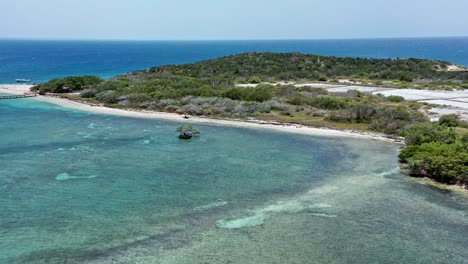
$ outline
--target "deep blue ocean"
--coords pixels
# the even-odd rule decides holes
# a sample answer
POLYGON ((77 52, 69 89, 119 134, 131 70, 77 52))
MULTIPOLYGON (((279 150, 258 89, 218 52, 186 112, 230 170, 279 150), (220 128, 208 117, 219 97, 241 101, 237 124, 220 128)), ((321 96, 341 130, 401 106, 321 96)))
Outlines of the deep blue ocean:
POLYGON ((96 75, 106 78, 119 74, 131 71, 144 69, 154 66, 169 64, 189 63, 247 51, 298 52, 323 55, 382 58, 405 58, 409 57, 444 60, 468 66, 468 37, 459 38, 425 38, 403 39, 370 39, 348 40, 279 40, 257 41, 76 41, 0 40, 0 83, 14 83, 16 78, 25 78, 30 79, 34 82, 42 82, 55 77, 61 77, 73 75, 96 75))

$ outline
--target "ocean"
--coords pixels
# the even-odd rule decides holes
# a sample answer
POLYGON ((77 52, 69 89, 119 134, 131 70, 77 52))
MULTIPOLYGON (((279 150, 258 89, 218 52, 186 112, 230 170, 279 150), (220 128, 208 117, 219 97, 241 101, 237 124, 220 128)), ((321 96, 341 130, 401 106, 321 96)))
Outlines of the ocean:
POLYGON ((176 128, 180 122, 103 115, 67 109, 33 99, 0 101, 0 263, 297 263, 465 263, 468 258, 468 215, 468 199, 414 182, 399 172, 397 153, 399 146, 374 140, 288 134, 266 130, 195 124, 202 134, 189 142, 177 139, 176 128))
POLYGON ((428 59, 445 60, 457 64, 468 66, 468 37, 456 38, 425 38, 403 39, 367 39, 345 40, 276 40, 254 41, 67 41, 25 40, 0 40, 0 83, 6 84, 13 83, 19 78, 27 78, 37 83, 46 81, 52 78, 79 75, 96 75, 105 78, 132 71, 145 69, 155 66, 170 64, 190 63, 232 54, 251 51, 298 52, 324 55, 379 58, 406 58, 411 57, 428 59))
MULTIPOLYGON (((266 129, 252 129, 202 124, 192 124, 201 131, 201 136, 188 141, 179 141, 176 128, 183 122, 105 115, 69 109, 43 102, 35 98, 0 101, 0 263, 101 263, 347 263, 468 263, 468 196, 422 184, 400 173, 398 158, 399 145, 374 140, 290 134, 266 129)), ((191 62, 239 52, 256 50, 309 52, 327 55, 378 57, 425 57, 449 60, 467 65, 466 47, 467 39, 417 39, 413 40, 296 41, 150 42, 0 41, 0 83, 13 83, 15 78, 29 78, 37 82, 60 76, 90 74, 104 77, 161 64, 191 62)))

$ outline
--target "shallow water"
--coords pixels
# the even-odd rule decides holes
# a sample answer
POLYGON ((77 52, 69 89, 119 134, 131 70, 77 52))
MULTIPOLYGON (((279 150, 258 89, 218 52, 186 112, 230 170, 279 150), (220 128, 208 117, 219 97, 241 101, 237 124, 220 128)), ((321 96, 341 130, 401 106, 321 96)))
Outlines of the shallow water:
POLYGON ((190 141, 178 141, 175 129, 179 124, 174 122, 99 115, 65 109, 30 99, 0 101, 0 263, 312 263, 468 263, 468 202, 464 198, 416 183, 399 174, 397 157, 398 147, 387 143, 359 139, 316 137, 278 133, 273 131, 216 126, 195 125, 203 132, 200 137, 190 141))

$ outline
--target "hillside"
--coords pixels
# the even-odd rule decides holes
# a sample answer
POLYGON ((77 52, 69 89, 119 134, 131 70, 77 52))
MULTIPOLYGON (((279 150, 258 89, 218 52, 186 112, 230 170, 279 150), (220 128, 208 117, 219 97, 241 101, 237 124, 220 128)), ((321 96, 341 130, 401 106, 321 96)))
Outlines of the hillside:
POLYGON ((445 80, 454 79, 468 79, 468 72, 449 72, 443 70, 449 70, 450 62, 415 59, 375 59, 323 56, 294 53, 243 53, 221 58, 191 64, 156 67, 152 68, 146 73, 147 75, 167 73, 175 75, 180 75, 198 78, 223 77, 247 80, 255 75, 265 80, 288 80, 297 79, 318 80, 324 77, 328 78, 353 77, 383 80, 399 79, 403 80, 424 79, 428 78, 445 80))

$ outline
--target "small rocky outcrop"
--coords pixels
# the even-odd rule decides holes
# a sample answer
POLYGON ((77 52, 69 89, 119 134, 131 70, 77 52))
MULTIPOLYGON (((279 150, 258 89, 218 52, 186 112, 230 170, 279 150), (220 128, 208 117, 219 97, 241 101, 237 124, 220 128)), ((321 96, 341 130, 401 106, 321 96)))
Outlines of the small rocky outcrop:
POLYGON ((189 131, 183 131, 182 133, 181 131, 178 137, 180 139, 187 140, 192 138, 193 136, 193 134, 189 131))
POLYGON ((179 132, 180 133, 178 137, 179 139, 186 140, 191 139, 193 136, 198 135, 201 133, 196 129, 189 125, 182 125, 177 128, 177 132, 179 132))

